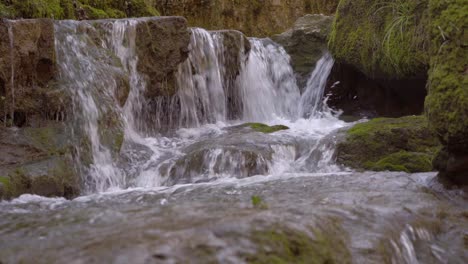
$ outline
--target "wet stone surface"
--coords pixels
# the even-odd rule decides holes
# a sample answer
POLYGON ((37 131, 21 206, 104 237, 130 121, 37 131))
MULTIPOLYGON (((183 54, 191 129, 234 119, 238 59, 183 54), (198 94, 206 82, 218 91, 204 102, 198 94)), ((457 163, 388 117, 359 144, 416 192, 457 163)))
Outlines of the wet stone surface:
POLYGON ((0 260, 6 263, 99 263, 103 262, 124 263, 238 263, 270 260, 274 256, 287 261, 289 250, 296 251, 298 257, 320 256, 324 259, 338 263, 409 263, 416 258, 422 263, 461 263, 468 257, 463 235, 468 227, 466 195, 460 191, 447 191, 436 182, 433 174, 371 173, 349 174, 288 174, 279 176, 255 177, 239 180, 227 180, 204 184, 180 185, 168 188, 127 190, 81 197, 74 200, 50 199, 26 195, 16 200, 0 203, 1 216, 0 221, 0 260), (256 207, 252 205, 252 196, 258 196, 266 206, 256 207), (280 241, 271 245, 270 241, 280 241))

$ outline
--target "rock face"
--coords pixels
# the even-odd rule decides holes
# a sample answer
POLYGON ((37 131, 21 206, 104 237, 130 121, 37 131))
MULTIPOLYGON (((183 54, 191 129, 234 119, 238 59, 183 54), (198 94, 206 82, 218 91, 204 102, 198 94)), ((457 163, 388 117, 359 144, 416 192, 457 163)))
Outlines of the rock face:
POLYGON ((167 96, 174 95, 176 91, 175 80, 175 75, 179 64, 186 60, 189 51, 188 47, 190 39, 189 33, 187 29, 187 23, 185 19, 181 17, 172 17, 168 18, 150 19, 137 25, 136 51, 139 59, 137 68, 140 73, 146 75, 147 81, 146 97, 150 98, 154 98, 158 96, 167 96))
POLYGON ((29 122, 31 117, 37 115, 43 118, 52 117, 57 117, 63 110, 65 99, 54 83, 56 71, 55 62, 54 25, 52 20, 44 19, 38 20, 24 20, 18 21, 0 20, 0 32, 3 37, 0 41, 0 95, 3 99, 1 112, 5 113, 0 118, 5 122, 20 126, 24 125, 29 122))
MULTIPOLYGON (((15 197, 24 193, 31 193, 47 196, 63 196, 70 198, 79 194, 81 182, 75 168, 76 157, 89 161, 91 148, 85 134, 79 133, 77 128, 68 129, 75 125, 72 120, 76 110, 70 92, 66 85, 73 87, 75 83, 63 78, 62 63, 64 49, 56 48, 55 43, 67 44, 66 35, 73 31, 89 45, 88 52, 107 67, 113 69, 110 79, 115 87, 115 94, 108 95, 115 104, 125 105, 129 94, 129 76, 124 75, 123 66, 119 59, 99 49, 109 44, 104 36, 114 21, 108 20, 57 23, 49 19, 38 19, 34 20, 0 20, 0 33, 3 37, 0 41, 0 135, 0 176, 2 187, 1 193, 4 198, 15 197), (72 145, 78 142, 83 151, 78 153, 72 145), (71 129, 78 139, 72 143, 71 129), (77 32, 72 30, 71 24, 76 25, 77 32)), ((147 84, 146 98, 151 100, 160 96, 169 96, 177 93, 175 75, 180 64, 185 61, 188 55, 190 35, 185 18, 178 17, 139 19, 136 28, 135 49, 139 58, 137 69, 147 84)), ((109 111, 98 123, 103 143, 111 151, 113 156, 117 156, 123 141, 123 134, 119 114, 109 111)))
POLYGON ((441 147, 436 135, 430 128, 426 118, 422 116, 411 116, 396 119, 380 118, 356 125, 345 133, 346 135, 342 141, 338 143, 336 151, 337 162, 348 167, 359 169, 382 171, 388 170, 393 171, 420 172, 425 172, 432 171, 432 162, 437 152, 441 147))
POLYGON ((273 36, 272 39, 276 42, 282 45, 291 57, 293 68, 297 75, 299 84, 300 87, 304 87, 308 77, 315 67, 315 64, 327 50, 327 41, 331 28, 334 17, 322 15, 311 15, 309 14, 298 19, 292 28, 281 34, 273 36))
POLYGON ((156 0, 156 8, 164 15, 179 15, 187 18, 190 26, 195 26, 210 29, 219 29, 230 28, 242 31, 249 36, 263 37, 281 33, 293 24, 297 18, 309 13, 316 13, 333 14, 339 1, 337 0, 291 0, 242 0, 238 1, 218 0, 208 0, 204 1, 194 0, 184 0, 180 1, 172 0, 156 0))
POLYGON ((429 76, 429 94, 426 100, 426 110, 428 118, 432 126, 437 132, 444 148, 439 154, 434 164, 441 174, 457 183, 468 184, 468 69, 467 65, 468 57, 465 28, 467 24, 466 14, 467 10, 467 5, 459 1, 439 1, 431 0, 429 6, 432 19, 431 24, 431 56, 429 76))

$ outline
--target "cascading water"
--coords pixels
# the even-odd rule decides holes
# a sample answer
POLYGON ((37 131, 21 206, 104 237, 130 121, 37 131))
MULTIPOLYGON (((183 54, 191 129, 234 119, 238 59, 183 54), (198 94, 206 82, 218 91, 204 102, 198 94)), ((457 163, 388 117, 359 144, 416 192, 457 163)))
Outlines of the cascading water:
POLYGON ((305 91, 300 101, 299 111, 299 115, 305 118, 316 117, 319 112, 321 111, 321 107, 323 102, 323 97, 328 77, 331 71, 334 64, 334 61, 331 55, 327 52, 317 63, 316 67, 308 80, 305 91))
MULTIPOLYGON (((290 58, 283 48, 268 39, 252 39, 246 44, 243 37, 239 38, 238 49, 233 52, 226 47, 226 32, 211 32, 198 28, 191 29, 190 52, 187 60, 180 64, 176 74, 177 94, 171 97, 162 97, 151 104, 143 95, 147 85, 138 70, 138 59, 135 42, 137 25, 142 20, 129 20, 115 21, 111 20, 96 24, 66 21, 56 23, 56 44, 61 82, 72 95, 74 108, 72 128, 77 145, 76 157, 88 191, 103 191, 114 187, 170 185, 185 182, 207 181, 222 177, 244 177, 260 174, 275 174, 303 170, 295 160, 304 160, 313 155, 309 148, 322 147, 323 152, 332 152, 333 146, 324 148, 319 140, 332 130, 344 126, 337 118, 321 119, 317 116, 327 78, 334 61, 328 53, 320 60, 308 83, 307 88, 302 98, 290 62, 290 58), (277 135, 258 136, 242 129, 225 129, 243 122, 262 122, 270 124, 287 124, 290 129, 277 135), (122 155, 113 148, 115 141, 108 140, 118 133, 124 140, 122 155), (128 97, 123 105, 117 99, 123 82, 129 89, 128 97), (169 128, 164 137, 156 133, 163 128, 169 128), (239 62, 238 69, 232 69, 232 61, 239 62), (249 146, 242 147, 246 142, 251 142, 249 146), (147 116, 150 111, 156 116, 147 116), (157 122, 147 122, 150 118, 157 122)), ((313 170, 320 171, 329 164, 325 163, 313 170)))

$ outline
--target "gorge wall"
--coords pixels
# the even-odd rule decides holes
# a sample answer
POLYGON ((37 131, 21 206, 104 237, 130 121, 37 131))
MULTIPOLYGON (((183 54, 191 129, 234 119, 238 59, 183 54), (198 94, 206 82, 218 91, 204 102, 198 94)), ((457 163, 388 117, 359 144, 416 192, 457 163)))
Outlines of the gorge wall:
MULTIPOLYGON (((105 20, 84 22, 72 21, 60 22, 47 19, 34 19, 32 20, 0 20, 0 34, 5 37, 0 40, 0 149, 0 196, 13 197, 23 193, 31 193, 47 196, 59 196, 72 197, 77 195, 81 188, 80 179, 77 175, 76 158, 90 160, 91 150, 89 139, 79 134, 82 127, 76 120, 76 113, 82 106, 76 104, 76 98, 81 95, 75 79, 81 77, 82 86, 93 87, 107 74, 111 82, 102 81, 106 89, 114 92, 108 95, 104 88, 98 102, 101 109, 105 108, 107 104, 124 106, 129 96, 132 78, 126 72, 130 66, 123 63, 117 56, 120 52, 109 46, 109 36, 120 33, 115 21, 105 20), (78 66, 88 70, 90 61, 81 61, 80 47, 84 47, 84 52, 107 68, 96 69, 93 73, 98 75, 76 76, 86 72, 74 69, 78 66), (73 61, 68 61, 64 49, 68 46, 73 49, 73 61), (77 145, 83 146, 84 152, 77 153, 77 145), (100 71, 104 70, 105 74, 99 77, 100 71), (75 43, 75 37, 83 41, 75 43)), ((145 98, 150 101, 162 96, 173 96, 176 92, 175 74, 180 64, 188 58, 190 34, 185 19, 180 17, 159 18, 141 19, 123 22, 122 26, 134 23, 135 44, 139 59, 135 66, 146 84, 145 98)), ((122 127, 117 113, 108 111, 96 120, 103 134, 98 136, 103 138, 102 146, 114 153, 119 153, 123 139, 122 127)), ((124 41, 129 33, 122 31, 124 41)))
POLYGON ((291 27, 298 18, 306 14, 333 14, 339 1, 337 0, 237 0, 233 1, 229 0, 207 0, 203 1, 199 0, 156 0, 156 6, 162 15, 178 15, 186 17, 189 21, 189 25, 211 29, 223 29, 227 28, 239 30, 249 36, 262 37, 280 33, 291 27))

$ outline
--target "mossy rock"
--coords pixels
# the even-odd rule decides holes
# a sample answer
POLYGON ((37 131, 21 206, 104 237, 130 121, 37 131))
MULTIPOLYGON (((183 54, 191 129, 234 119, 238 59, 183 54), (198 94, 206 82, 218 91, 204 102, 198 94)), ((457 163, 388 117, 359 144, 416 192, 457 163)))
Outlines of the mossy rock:
POLYGON ((426 112, 431 125, 436 131, 444 146, 444 150, 440 154, 436 165, 443 175, 458 182, 468 183, 468 167, 466 163, 468 156, 468 75, 467 67, 468 55, 467 49, 468 45, 466 30, 468 23, 468 6, 465 1, 447 1, 429 0, 429 8, 432 19, 430 24, 431 42, 431 55, 428 88, 429 92, 425 104, 426 112))
POLYGON ((25 166, 17 168, 6 176, 0 177, 0 182, 3 186, 3 197, 0 197, 1 198, 9 199, 17 197, 23 194, 34 194, 49 197, 58 197, 75 198, 79 193, 80 188, 78 178, 74 171, 71 164, 71 159, 67 157, 58 158, 50 164, 52 164, 45 175, 32 175, 34 174, 29 167, 25 166))
POLYGON ((282 125, 269 126, 265 124, 259 123, 247 123, 240 126, 244 127, 248 127, 257 132, 265 133, 268 134, 284 130, 288 130, 289 128, 289 127, 282 125))
POLYGON ((429 30, 428 26, 430 18, 428 10, 428 0, 341 0, 337 10, 329 41, 329 49, 337 61, 352 65, 368 76, 374 78, 382 78, 399 79, 426 75, 429 63, 429 30))
POLYGON ((356 169, 361 169, 381 171, 383 170, 415 172, 426 172, 432 170, 431 163, 441 146, 434 131, 430 129, 428 122, 424 116, 409 116, 400 118, 379 118, 363 123, 357 124, 346 132, 346 136, 343 141, 338 143, 336 154, 338 163, 356 169))
POLYGON ((338 226, 334 226, 335 230, 331 230, 331 227, 324 230, 317 228, 312 228, 311 233, 315 236, 310 237, 307 233, 289 228, 279 226, 274 228, 252 232, 250 239, 256 247, 256 253, 250 255, 244 256, 245 262, 253 264, 267 264, 274 263, 278 264, 295 263, 307 263, 311 264, 334 263, 351 263, 351 255, 347 247, 346 239, 342 238, 345 231, 341 233, 337 231, 343 229, 338 226))
POLYGON ((432 161, 434 156, 430 154, 413 152, 400 151, 386 156, 382 159, 376 162, 367 162, 363 165, 366 169, 374 171, 404 171, 409 173, 420 172, 429 172, 433 170, 432 165, 432 161))

